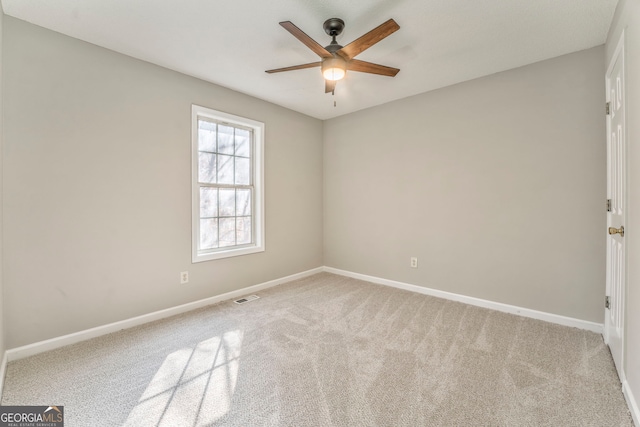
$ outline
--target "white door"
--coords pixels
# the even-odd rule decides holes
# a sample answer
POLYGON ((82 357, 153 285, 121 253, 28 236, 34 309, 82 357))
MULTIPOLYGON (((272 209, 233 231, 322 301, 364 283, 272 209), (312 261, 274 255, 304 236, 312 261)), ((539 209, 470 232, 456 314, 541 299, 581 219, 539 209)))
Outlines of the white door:
POLYGON ((606 76, 607 100, 608 104, 607 127, 607 155, 608 159, 607 188, 608 197, 607 228, 607 281, 606 285, 608 301, 608 307, 605 311, 605 342, 609 345, 619 376, 622 372, 623 354, 623 340, 626 258, 624 229, 626 210, 626 157, 624 55, 624 38, 622 36, 609 67, 606 76))

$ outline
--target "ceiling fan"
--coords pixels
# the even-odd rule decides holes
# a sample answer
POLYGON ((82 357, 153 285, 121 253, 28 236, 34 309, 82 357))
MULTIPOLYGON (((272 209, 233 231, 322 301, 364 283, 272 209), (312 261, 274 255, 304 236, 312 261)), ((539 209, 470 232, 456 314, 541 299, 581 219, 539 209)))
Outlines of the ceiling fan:
POLYGON ((325 79, 325 93, 334 92, 337 81, 343 78, 348 70, 394 77, 400 70, 395 68, 354 59, 354 57, 398 30, 399 26, 392 18, 354 41, 343 47, 336 42, 336 37, 342 33, 345 25, 344 21, 338 18, 331 18, 324 22, 323 27, 326 33, 333 38, 329 46, 323 47, 289 21, 278 23, 314 52, 321 57, 321 61, 265 71, 269 73, 273 73, 303 69, 317 67, 321 67, 322 73, 325 79))

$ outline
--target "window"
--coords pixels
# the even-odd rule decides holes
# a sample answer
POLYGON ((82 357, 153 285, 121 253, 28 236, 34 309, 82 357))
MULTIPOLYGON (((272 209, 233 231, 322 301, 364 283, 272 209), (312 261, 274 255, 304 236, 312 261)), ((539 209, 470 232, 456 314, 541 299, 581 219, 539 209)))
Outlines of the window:
POLYGON ((264 251, 263 166, 264 124, 259 122, 193 105, 192 114, 192 261, 198 262, 264 251))

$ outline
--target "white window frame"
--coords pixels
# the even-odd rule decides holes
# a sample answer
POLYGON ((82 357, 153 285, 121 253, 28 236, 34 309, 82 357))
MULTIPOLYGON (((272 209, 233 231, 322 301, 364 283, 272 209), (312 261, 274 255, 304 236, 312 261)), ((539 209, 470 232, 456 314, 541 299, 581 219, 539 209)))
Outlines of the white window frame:
POLYGON ((264 192, 264 143, 265 127, 264 123, 193 104, 192 109, 192 144, 191 148, 192 166, 192 262, 194 263, 261 252, 265 251, 264 192), (253 244, 215 249, 207 251, 199 251, 200 231, 200 193, 198 151, 198 117, 206 118, 236 126, 250 128, 253 132, 253 150, 252 154, 254 195, 252 210, 253 244))

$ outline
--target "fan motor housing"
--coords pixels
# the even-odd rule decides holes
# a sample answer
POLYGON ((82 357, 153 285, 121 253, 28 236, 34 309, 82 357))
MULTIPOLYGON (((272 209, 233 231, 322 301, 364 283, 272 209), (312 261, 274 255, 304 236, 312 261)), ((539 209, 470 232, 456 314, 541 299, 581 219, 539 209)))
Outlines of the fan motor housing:
POLYGON ((332 42, 331 44, 325 47, 325 49, 336 56, 335 52, 341 49, 344 46, 339 45, 338 43, 332 42))

